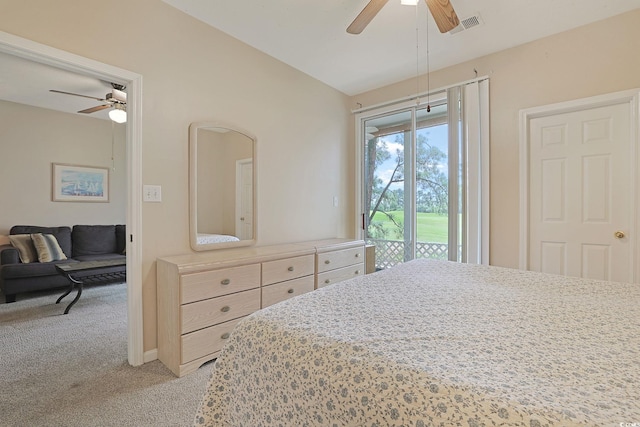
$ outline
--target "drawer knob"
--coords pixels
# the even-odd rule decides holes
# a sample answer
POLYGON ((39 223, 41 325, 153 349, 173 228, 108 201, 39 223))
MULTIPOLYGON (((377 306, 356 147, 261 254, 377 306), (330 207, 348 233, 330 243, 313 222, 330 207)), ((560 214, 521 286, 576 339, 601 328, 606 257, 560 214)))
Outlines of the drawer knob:
POLYGON ((287 292, 290 294, 294 293, 294 289, 289 289, 287 292))
POLYGON ((330 260, 325 260, 325 264, 330 264, 330 260))
POLYGON ((230 307, 229 306, 225 306, 221 308, 221 311, 224 312, 228 312, 230 311, 230 307))
POLYGON ((331 282, 330 279, 326 279, 324 283, 327 284, 329 284, 331 282))
POLYGON ((288 267, 288 271, 293 272, 294 271, 294 267, 293 266, 289 266, 291 267, 288 267))
POLYGON ((225 279, 220 282, 222 285, 226 285, 230 284, 230 279, 225 279))
POLYGON ((358 253, 356 253, 355 256, 357 258, 359 258, 360 254, 358 253))
POLYGON ((356 270, 355 272, 355 276, 356 275, 360 274, 360 270, 356 270))
POLYGON ((224 339, 225 340, 229 338, 230 334, 228 333, 229 332, 225 333, 221 335, 221 339, 224 339))

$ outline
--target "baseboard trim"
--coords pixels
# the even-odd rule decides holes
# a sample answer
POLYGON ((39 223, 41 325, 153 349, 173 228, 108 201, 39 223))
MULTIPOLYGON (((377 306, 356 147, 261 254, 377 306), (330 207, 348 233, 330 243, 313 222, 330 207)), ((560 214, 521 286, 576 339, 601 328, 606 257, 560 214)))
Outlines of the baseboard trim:
POLYGON ((158 352, 157 348, 144 352, 143 357, 143 363, 147 363, 158 359, 158 352))

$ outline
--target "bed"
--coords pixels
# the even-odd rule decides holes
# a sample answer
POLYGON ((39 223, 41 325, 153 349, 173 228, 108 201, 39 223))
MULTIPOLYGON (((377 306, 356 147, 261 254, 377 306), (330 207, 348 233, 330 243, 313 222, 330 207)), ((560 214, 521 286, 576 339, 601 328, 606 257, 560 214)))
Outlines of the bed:
POLYGON ((237 237, 232 235, 214 234, 201 233, 197 233, 197 244, 204 244, 219 243, 239 241, 237 237))
POLYGON ((256 312, 239 323, 212 369, 212 374, 194 421, 194 425, 221 426, 490 426, 611 426, 640 424, 640 285, 596 281, 495 267, 430 260, 416 260, 377 273, 359 277, 308 293, 256 312))

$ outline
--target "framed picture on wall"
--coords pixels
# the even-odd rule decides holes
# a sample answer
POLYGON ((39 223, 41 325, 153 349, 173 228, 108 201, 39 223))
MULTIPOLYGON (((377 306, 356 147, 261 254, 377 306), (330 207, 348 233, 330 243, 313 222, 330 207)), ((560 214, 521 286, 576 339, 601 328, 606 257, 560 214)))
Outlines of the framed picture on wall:
POLYGON ((52 163, 52 201, 77 202, 109 202, 109 169, 102 167, 86 166, 56 163, 52 163))

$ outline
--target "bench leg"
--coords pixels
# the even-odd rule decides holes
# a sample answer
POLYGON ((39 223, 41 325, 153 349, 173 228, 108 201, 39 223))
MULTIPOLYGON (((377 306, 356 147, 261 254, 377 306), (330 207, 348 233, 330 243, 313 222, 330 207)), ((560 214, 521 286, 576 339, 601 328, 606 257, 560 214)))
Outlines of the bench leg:
POLYGON ((60 303, 61 300, 65 297, 70 294, 74 287, 74 283, 72 282, 70 282, 70 285, 67 291, 57 299, 56 304, 60 303))
POLYGON ((70 287, 63 295, 59 297, 55 304, 57 304, 73 290, 74 286, 77 287, 77 294, 71 302, 65 309, 64 314, 68 314, 68 313, 71 308, 79 299, 82 293, 83 287, 83 282, 75 279, 69 274, 66 274, 66 276, 70 282, 70 287))

